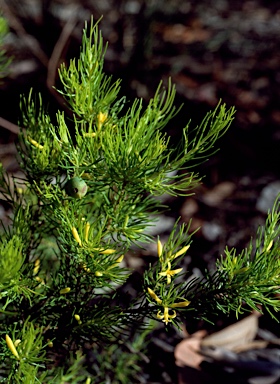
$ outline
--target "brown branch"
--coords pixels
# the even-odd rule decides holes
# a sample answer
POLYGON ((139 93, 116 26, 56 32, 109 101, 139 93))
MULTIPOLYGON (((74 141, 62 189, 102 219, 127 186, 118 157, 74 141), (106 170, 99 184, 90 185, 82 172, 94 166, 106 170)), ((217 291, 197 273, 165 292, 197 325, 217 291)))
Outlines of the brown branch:
POLYGON ((0 118, 0 126, 1 126, 6 129, 13 133, 17 134, 17 136, 20 132, 20 127, 5 119, 1 117, 0 118))
POLYGON ((78 7, 75 7, 72 12, 71 16, 66 23, 63 28, 59 38, 56 43, 51 56, 49 60, 48 67, 47 82, 46 82, 48 89, 52 91, 53 85, 54 87, 57 70, 62 53, 77 23, 77 11, 78 7))
POLYGON ((38 41, 31 35, 27 33, 20 21, 12 12, 8 4, 4 0, 0 0, 0 7, 5 17, 9 21, 9 26, 13 28, 19 37, 23 40, 25 44, 37 59, 47 68, 49 60, 47 56, 40 46, 38 41))

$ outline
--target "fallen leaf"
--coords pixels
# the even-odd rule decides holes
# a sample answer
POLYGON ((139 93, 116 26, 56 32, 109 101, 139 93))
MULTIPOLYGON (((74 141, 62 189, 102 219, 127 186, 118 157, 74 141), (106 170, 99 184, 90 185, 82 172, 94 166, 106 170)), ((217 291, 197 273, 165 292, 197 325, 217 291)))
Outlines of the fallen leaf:
POLYGON ((258 328, 258 321, 259 313, 253 313, 253 314, 225 328, 224 329, 206 337, 200 342, 203 347, 221 347, 228 350, 237 352, 239 349, 243 349, 245 345, 246 345, 254 340, 256 336, 258 328))
POLYGON ((194 368, 199 369, 199 366, 204 359, 204 358, 200 353, 200 347, 202 339, 206 335, 206 331, 202 330, 195 333, 189 337, 181 341, 175 348, 174 354, 175 358, 175 362, 177 366, 182 367, 187 365, 194 368))

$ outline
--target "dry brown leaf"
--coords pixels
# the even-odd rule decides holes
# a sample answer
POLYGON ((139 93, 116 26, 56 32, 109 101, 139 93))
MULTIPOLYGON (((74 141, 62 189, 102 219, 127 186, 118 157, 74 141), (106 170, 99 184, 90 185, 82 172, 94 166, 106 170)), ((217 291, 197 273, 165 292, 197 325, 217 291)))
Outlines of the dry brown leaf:
POLYGON ((199 369, 199 367, 204 358, 200 353, 200 348, 201 342, 207 331, 202 330, 195 333, 188 338, 183 340, 176 346, 174 351, 175 361, 176 365, 180 367, 187 366, 199 369))
POLYGON ((224 329, 206 337, 202 340, 201 345, 204 347, 221 347, 236 352, 252 341, 256 337, 258 326, 258 320, 259 314, 253 312, 253 314, 225 328, 224 329))

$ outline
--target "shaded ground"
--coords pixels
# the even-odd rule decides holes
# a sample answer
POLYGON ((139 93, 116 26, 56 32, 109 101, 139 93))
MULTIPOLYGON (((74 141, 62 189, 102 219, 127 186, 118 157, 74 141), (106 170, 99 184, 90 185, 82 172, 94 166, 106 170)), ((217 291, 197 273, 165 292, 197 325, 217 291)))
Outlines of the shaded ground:
MULTIPOLYGON (((180 215, 185 222, 193 217, 193 228, 202 227, 196 236, 186 263, 189 270, 197 273, 214 265, 214 261, 223 251, 225 245, 241 250, 255 233, 258 226, 264 223, 266 210, 271 207, 274 198, 280 190, 279 162, 280 120, 279 102, 280 96, 280 1, 228 1, 224 0, 200 1, 146 1, 142 0, 120 1, 47 1, 25 0, 19 5, 16 0, 5 1, 1 0, 0 5, 9 21, 11 32, 7 40, 7 49, 14 57, 11 73, 1 86, 0 93, 1 104, 0 117, 7 120, 0 129, 0 154, 6 167, 13 172, 16 168, 13 149, 9 144, 16 138, 15 129, 8 122, 17 124, 20 119, 19 94, 28 92, 30 87, 42 92, 49 105, 52 113, 63 106, 51 90, 56 80, 56 68, 62 61, 66 61, 78 54, 84 20, 89 20, 91 13, 97 19, 104 14, 100 25, 105 40, 110 41, 105 64, 106 71, 122 79, 122 92, 132 99, 137 96, 149 101, 161 79, 165 84, 170 76, 176 85, 177 93, 176 106, 184 102, 184 107, 167 128, 174 142, 179 140, 183 126, 191 117, 193 126, 202 119, 206 112, 216 106, 220 98, 229 105, 237 108, 236 119, 230 130, 218 143, 221 150, 206 163, 196 168, 205 177, 203 185, 197 190, 196 196, 169 200, 171 210, 162 222, 171 224, 180 215)), ((175 382, 177 373, 168 367, 175 367, 172 347, 168 352, 168 345, 174 346, 183 336, 178 334, 164 335, 159 329, 155 335, 155 340, 164 340, 154 344, 155 351, 149 351, 155 377, 150 376, 149 382, 175 382)), ((263 328, 268 328, 279 337, 278 327, 265 316, 260 319, 263 328)), ((206 327, 213 332, 234 319, 220 319, 213 327, 206 327)), ((189 323, 187 327, 189 334, 205 326, 205 324, 189 323)), ((153 250, 149 250, 138 265, 139 271, 151 256, 153 250)), ((162 236, 166 235, 170 229, 167 225, 160 230, 162 236)))

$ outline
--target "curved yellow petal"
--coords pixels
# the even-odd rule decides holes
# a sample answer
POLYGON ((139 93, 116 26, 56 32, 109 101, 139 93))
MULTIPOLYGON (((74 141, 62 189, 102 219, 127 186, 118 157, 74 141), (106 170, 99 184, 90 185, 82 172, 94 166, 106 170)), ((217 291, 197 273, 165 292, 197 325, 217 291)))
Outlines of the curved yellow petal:
POLYGON ((175 303, 169 305, 170 308, 174 308, 179 307, 177 308, 182 307, 187 307, 191 302, 187 300, 186 301, 175 303))
POLYGON ((163 303, 162 302, 162 300, 157 296, 153 290, 148 287, 148 292, 153 299, 159 304, 163 303))

